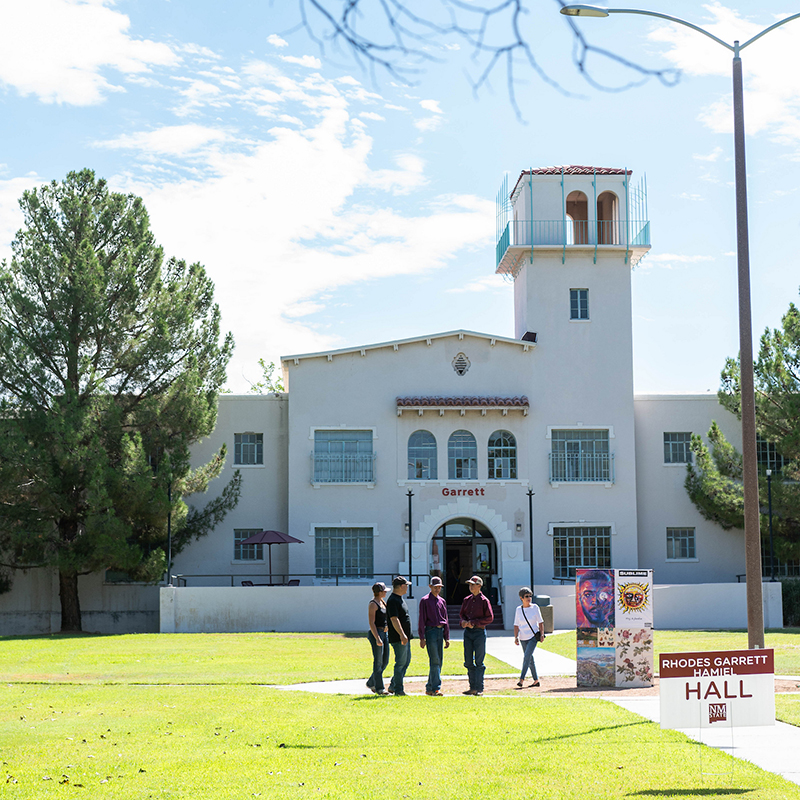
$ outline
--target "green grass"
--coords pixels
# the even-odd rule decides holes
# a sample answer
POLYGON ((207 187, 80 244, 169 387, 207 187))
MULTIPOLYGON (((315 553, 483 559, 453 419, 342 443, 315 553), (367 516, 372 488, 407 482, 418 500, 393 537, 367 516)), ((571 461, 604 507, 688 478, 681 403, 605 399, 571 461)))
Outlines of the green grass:
POLYGON ((10 800, 75 796, 127 800, 134 798, 389 798, 506 800, 529 795, 544 800, 585 797, 702 797, 741 793, 754 800, 800 797, 800 787, 673 733, 604 701, 452 697, 447 699, 322 696, 250 686, 6 685, 0 689, 0 732, 3 798, 10 800))
MULTIPOLYGON (((655 630, 654 635, 654 663, 657 672, 660 652, 693 652, 740 649, 747 649, 747 631, 669 631, 655 630)), ((765 646, 775 650, 775 671, 777 675, 793 675, 800 676, 800 628, 786 628, 767 631, 765 637, 765 646)), ((575 631, 545 637, 545 641, 540 647, 552 652, 575 659, 575 631)))
MULTIPOLYGON (((208 684, 282 684, 369 677, 372 663, 371 649, 366 637, 342 634, 309 634, 242 633, 238 634, 137 634, 114 636, 98 636, 0 637, 0 683, 8 681, 87 683, 208 684)), ((464 675, 463 649, 459 642, 446 649, 443 671, 445 675, 464 675)), ((412 676, 428 675, 427 655, 413 639, 411 663, 407 674, 412 676)), ((487 674, 501 674, 513 671, 507 664, 486 655, 487 674)))
POLYGON ((779 694, 775 696, 776 714, 776 718, 783 722, 800 727, 800 693, 795 694, 779 694))

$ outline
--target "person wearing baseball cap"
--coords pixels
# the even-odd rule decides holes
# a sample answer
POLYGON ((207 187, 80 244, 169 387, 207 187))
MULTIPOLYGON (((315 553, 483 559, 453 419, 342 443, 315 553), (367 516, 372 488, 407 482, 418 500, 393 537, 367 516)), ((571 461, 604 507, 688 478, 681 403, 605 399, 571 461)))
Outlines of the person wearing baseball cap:
POLYGON ((494 616, 490 601, 482 592, 483 581, 480 576, 475 575, 467 581, 470 592, 461 604, 460 615, 461 626, 464 630, 464 662, 468 673, 469 687, 463 694, 479 696, 483 694, 484 686, 484 663, 486 648, 486 627, 493 622, 494 616))
POLYGON ((409 609, 403 598, 410 584, 404 576, 396 576, 392 582, 392 593, 386 601, 386 611, 388 619, 388 641, 394 652, 395 660, 393 673, 387 692, 396 696, 405 696, 404 678, 411 659, 411 623, 409 609))
POLYGON ((419 622, 418 627, 421 648, 427 648, 429 663, 429 674, 425 693, 429 696, 442 696, 441 687, 441 672, 443 660, 443 649, 449 647, 450 632, 447 605, 444 599, 440 595, 444 587, 441 578, 437 576, 432 576, 429 582, 430 592, 419 601, 419 622))

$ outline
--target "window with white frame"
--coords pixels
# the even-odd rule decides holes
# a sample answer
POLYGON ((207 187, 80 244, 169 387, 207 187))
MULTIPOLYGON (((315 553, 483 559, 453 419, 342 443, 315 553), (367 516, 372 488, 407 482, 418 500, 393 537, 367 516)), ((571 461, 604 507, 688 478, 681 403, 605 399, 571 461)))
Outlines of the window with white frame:
POLYGON ((336 430, 315 430, 314 435, 313 471, 315 483, 370 483, 375 480, 374 473, 373 432, 369 430, 336 430))
POLYGON ((613 453, 609 450, 609 429, 554 429, 551 434, 550 479, 551 483, 568 482, 597 482, 614 483, 614 475, 613 453))
POLYGON ((577 569, 588 568, 609 568, 611 564, 611 528, 607 526, 567 526, 553 528, 553 549, 555 578, 574 578, 577 569))
POLYGON ((477 480, 478 476, 477 460, 477 444, 473 434, 465 430, 459 430, 450 435, 448 442, 448 479, 477 480))
POLYGON ((242 544, 243 541, 262 529, 234 529, 234 560, 239 561, 259 561, 263 560, 263 544, 242 544))
POLYGON ((437 445, 435 437, 429 431, 419 430, 411 434, 408 441, 408 480, 436 480, 438 476, 437 453, 437 445))
POLYGON ((692 432, 664 432, 663 436, 664 452, 664 464, 683 464, 692 463, 691 440, 692 432))
POLYGON ((588 294, 588 289, 570 289, 570 320, 589 320, 588 294))
POLYGON ((666 528, 667 560, 683 560, 696 558, 695 549, 695 528, 666 528))
POLYGON ((263 434, 259 433, 236 433, 234 436, 234 465, 263 465, 263 434))
POLYGON ((373 527, 316 527, 315 532, 315 564, 316 576, 320 578, 333 577, 348 577, 371 578, 373 574, 373 527))
POLYGON ((495 432, 489 437, 488 448, 488 479, 493 480, 515 480, 517 476, 517 452, 516 439, 509 431, 500 430, 495 432))

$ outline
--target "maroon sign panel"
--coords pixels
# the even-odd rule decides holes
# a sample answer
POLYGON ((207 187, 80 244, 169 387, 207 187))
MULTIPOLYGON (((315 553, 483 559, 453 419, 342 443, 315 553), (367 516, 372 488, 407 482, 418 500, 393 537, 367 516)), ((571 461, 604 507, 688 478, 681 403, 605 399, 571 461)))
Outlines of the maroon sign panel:
POLYGON ((770 674, 774 673, 774 650, 711 651, 691 653, 661 654, 659 674, 661 679, 668 678, 711 677, 717 676, 770 674))

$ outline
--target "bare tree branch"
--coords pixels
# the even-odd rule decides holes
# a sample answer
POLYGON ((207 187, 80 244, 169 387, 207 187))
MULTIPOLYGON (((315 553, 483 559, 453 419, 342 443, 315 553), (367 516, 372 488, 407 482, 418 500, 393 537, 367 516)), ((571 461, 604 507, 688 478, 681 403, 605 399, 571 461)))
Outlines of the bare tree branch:
MULTIPOLYGON (((356 0, 298 0, 300 20, 288 33, 304 30, 324 55, 328 45, 348 53, 375 79, 376 71, 383 71, 397 81, 412 86, 430 64, 442 62, 443 40, 456 39, 470 46, 473 62, 479 71, 476 79, 469 79, 475 92, 489 85, 490 76, 500 69, 505 75, 509 100, 518 118, 523 118, 515 93, 520 71, 530 69, 545 83, 568 96, 574 95, 540 65, 522 23, 524 18, 533 19, 531 7, 533 0, 501 0, 494 4, 483 5, 462 0, 356 0)), ((572 59, 577 71, 590 86, 603 91, 618 92, 637 86, 653 78, 669 87, 679 82, 680 71, 672 68, 652 69, 605 48, 592 45, 571 17, 561 16, 573 40, 572 59), (636 78, 617 85, 609 85, 595 78, 593 66, 605 61, 634 73, 636 78)), ((552 0, 559 8, 567 4, 562 0, 552 0)))

